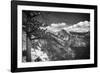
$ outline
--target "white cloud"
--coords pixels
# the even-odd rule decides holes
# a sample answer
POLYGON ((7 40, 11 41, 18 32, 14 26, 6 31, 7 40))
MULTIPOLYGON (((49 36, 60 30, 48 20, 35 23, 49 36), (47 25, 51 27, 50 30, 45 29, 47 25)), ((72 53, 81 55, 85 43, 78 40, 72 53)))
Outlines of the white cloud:
POLYGON ((76 23, 78 24, 70 25, 70 26, 65 23, 53 23, 49 26, 45 27, 41 27, 41 29, 47 29, 49 31, 54 32, 58 32, 62 30, 63 29, 70 32, 70 31, 77 32, 86 32, 90 30, 90 22, 88 21, 85 21, 81 22, 76 23))
POLYGON ((53 23, 52 22, 51 27, 59 27, 66 26, 66 23, 53 23))
POLYGON ((51 25, 46 27, 47 29, 48 30, 53 32, 57 32, 61 31, 64 27, 67 27, 66 23, 52 23, 51 25))
POLYGON ((68 27, 69 28, 64 28, 65 30, 71 32, 69 31, 78 32, 86 32, 90 31, 90 22, 88 21, 82 21, 84 22, 80 22, 78 23, 68 27))

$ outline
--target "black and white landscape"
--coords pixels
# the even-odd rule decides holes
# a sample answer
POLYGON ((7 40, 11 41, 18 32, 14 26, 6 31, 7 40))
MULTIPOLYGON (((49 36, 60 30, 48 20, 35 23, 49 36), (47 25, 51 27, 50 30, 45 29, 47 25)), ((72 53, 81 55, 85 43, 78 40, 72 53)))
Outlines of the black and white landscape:
POLYGON ((22 49, 23 47, 22 54, 22 61, 25 62, 35 62, 48 61, 52 61, 69 60, 77 60, 86 59, 90 59, 90 24, 90 14, 88 13, 78 13, 60 12, 55 12, 37 11, 33 11, 23 10, 22 13, 22 49))

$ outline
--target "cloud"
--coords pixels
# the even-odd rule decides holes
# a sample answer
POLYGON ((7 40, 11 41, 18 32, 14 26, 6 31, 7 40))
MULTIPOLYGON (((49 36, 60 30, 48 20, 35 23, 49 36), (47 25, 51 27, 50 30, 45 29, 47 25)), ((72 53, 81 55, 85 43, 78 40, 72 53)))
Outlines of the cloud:
POLYGON ((47 29, 48 30, 53 32, 57 32, 61 31, 64 27, 67 27, 67 24, 65 23, 52 23, 51 25, 46 27, 47 29))
POLYGON ((82 21, 84 22, 80 22, 71 26, 67 27, 69 28, 64 28, 65 30, 71 32, 69 31, 76 32, 86 32, 90 31, 90 22, 88 21, 82 21))
POLYGON ((42 27, 42 29, 47 29, 47 31, 54 32, 58 32, 62 30, 63 29, 69 32, 72 32, 70 31, 75 32, 88 32, 90 29, 90 22, 88 21, 82 21, 84 22, 78 22, 77 24, 69 25, 65 24, 67 23, 53 23, 49 26, 45 27, 42 27))
POLYGON ((51 27, 59 27, 66 26, 66 23, 53 23, 52 22, 51 27))

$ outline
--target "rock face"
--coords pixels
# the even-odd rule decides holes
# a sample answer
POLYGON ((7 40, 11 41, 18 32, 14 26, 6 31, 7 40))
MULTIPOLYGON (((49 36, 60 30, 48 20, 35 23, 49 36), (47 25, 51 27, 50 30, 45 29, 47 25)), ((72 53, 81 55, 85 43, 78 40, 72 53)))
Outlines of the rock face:
POLYGON ((72 34, 67 32, 63 30, 61 31, 57 34, 55 35, 54 33, 50 33, 50 31, 48 34, 50 38, 51 36, 51 39, 46 39, 38 40, 37 43, 38 43, 37 46, 35 45, 37 50, 41 52, 41 54, 40 56, 37 52, 37 57, 38 55, 37 59, 40 58, 41 60, 39 61, 52 61, 65 60, 80 59, 88 59, 89 57, 89 41, 88 41, 84 38, 88 37, 89 40, 89 36, 87 36, 83 35, 83 36, 79 34, 75 35, 76 34, 72 35, 72 34), (45 57, 42 57, 43 56, 45 57))

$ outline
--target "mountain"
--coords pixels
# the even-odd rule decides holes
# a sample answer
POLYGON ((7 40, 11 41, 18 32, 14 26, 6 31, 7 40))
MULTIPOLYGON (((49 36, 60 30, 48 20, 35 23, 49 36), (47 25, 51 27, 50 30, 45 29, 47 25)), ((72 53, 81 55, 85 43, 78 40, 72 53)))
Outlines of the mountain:
POLYGON ((32 56, 31 57, 32 61, 36 62, 43 61, 52 61, 67 60, 85 59, 89 59, 90 57, 90 29, 89 31, 90 25, 88 21, 83 21, 85 22, 81 22, 70 26, 66 26, 66 24, 63 24, 63 27, 60 23, 59 26, 56 24, 57 25, 53 24, 51 26, 43 27, 39 27, 44 30, 45 30, 44 35, 43 34, 39 34, 42 35, 43 38, 42 39, 40 38, 32 40, 32 45, 33 45, 31 49, 32 50, 31 53, 32 56), (56 30, 53 30, 54 29, 56 30))
MULTIPOLYGON (((39 53, 41 54, 37 53, 37 60, 38 58, 42 59, 39 61, 51 61, 66 60, 78 59, 83 58, 88 58, 88 55, 84 57, 84 56, 89 48, 87 49, 86 49, 88 45, 89 41, 88 41, 85 39, 83 39, 87 37, 85 36, 89 33, 80 33, 82 34, 75 32, 77 33, 73 32, 75 33, 73 34, 69 32, 64 31, 66 30, 62 30, 58 32, 58 34, 53 33, 49 32, 45 33, 48 35, 48 39, 47 36, 46 37, 45 35, 46 39, 38 39, 37 42, 37 45, 34 46, 37 47, 35 51, 38 50, 36 51, 41 52, 39 53), (81 55, 83 56, 78 57, 76 56, 81 55), (85 50, 85 54, 84 52, 85 50), (42 46, 39 46, 40 45, 42 46)), ((35 42, 36 43, 35 41, 32 42, 35 42)))

